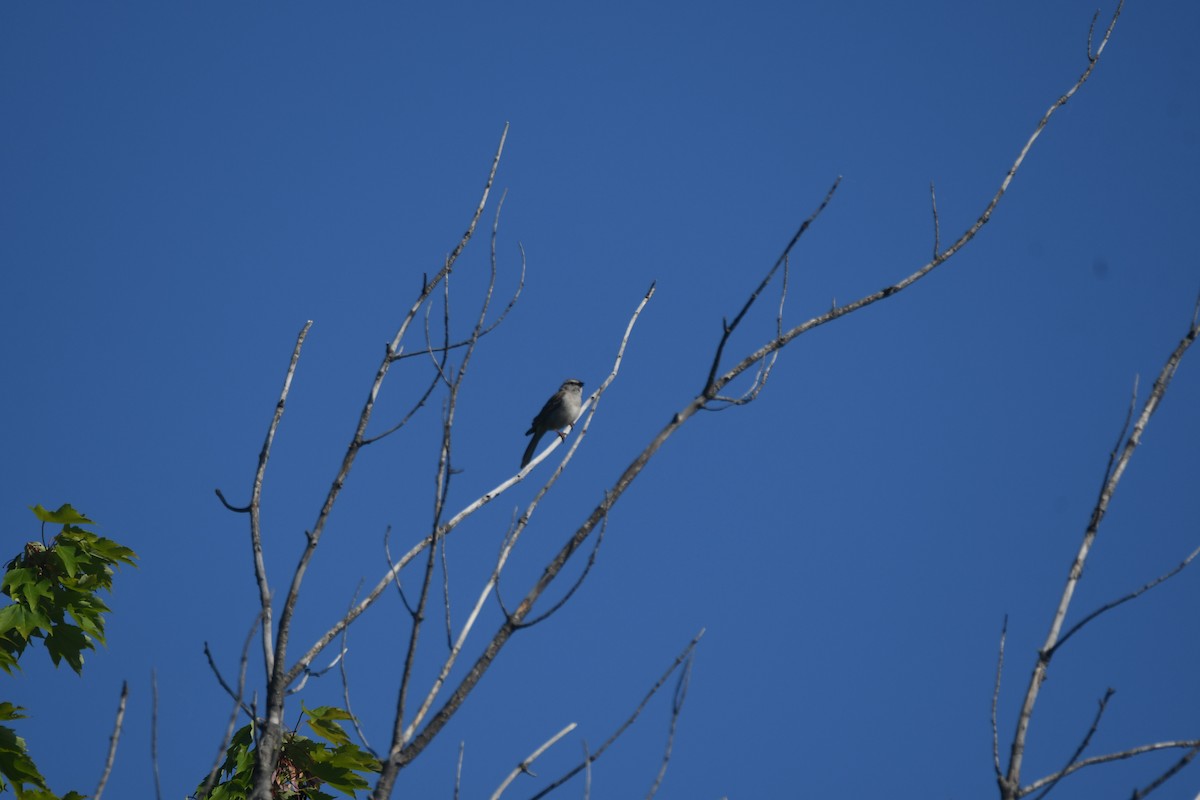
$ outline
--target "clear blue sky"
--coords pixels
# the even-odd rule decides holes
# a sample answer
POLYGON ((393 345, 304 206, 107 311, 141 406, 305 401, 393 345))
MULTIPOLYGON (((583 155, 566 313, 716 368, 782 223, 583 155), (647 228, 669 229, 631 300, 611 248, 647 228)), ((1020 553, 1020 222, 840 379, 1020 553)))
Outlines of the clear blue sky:
MULTIPOLYGON (((218 506, 214 486, 243 503, 296 331, 314 319, 268 477, 265 516, 271 581, 281 594, 345 445, 385 340, 466 225, 504 123, 512 123, 497 186, 508 190, 501 235, 501 293, 514 288, 520 241, 528 254, 527 288, 511 318, 481 346, 459 410, 453 508, 514 472, 529 419, 564 377, 602 380, 630 313, 652 280, 659 281, 623 367, 568 475, 541 510, 508 583, 514 595, 659 427, 700 388, 718 332, 838 174, 844 183, 795 256, 787 313, 791 324, 898 280, 926 261, 933 245, 927 187, 936 181, 944 240, 958 234, 982 209, 1042 113, 1082 72, 1092 2, 1019 3, 457 4, 4 3, 0 13, 0 265, 2 503, 7 557, 38 532, 27 505, 72 503, 142 558, 117 577, 108 648, 89 656, 82 680, 34 652, 0 694, 30 709, 20 728, 57 792, 95 787, 122 679, 133 692, 109 798, 151 797, 149 674, 159 675, 159 761, 165 797, 182 797, 210 766, 229 708, 201 652, 207 640, 230 675, 256 606, 245 519, 218 506)), ((511 766, 570 721, 581 726, 534 768, 551 777, 610 734, 689 638, 705 628, 662 797, 994 797, 988 716, 999 630, 1009 614, 1008 668, 1000 707, 1005 740, 1138 373, 1143 393, 1186 328, 1200 283, 1196 246, 1200 67, 1193 56, 1200 6, 1130 0, 1097 73, 1045 132, 994 218, 964 253, 912 290, 801 338, 786 350, 758 403, 694 420, 665 448, 613 513, 596 569, 565 611, 515 639, 439 743, 402 777, 396 797, 449 797, 459 741, 466 740, 463 797, 489 794, 511 766)), ((1053 771, 1069 757, 1107 686, 1119 690, 1090 753, 1197 734, 1200 573, 1187 574, 1110 616, 1059 654, 1035 717, 1026 776, 1053 771)), ((1074 618, 1170 568, 1199 543, 1200 353, 1184 364, 1119 493, 1077 596, 1074 618)), ((382 533, 410 542, 428 526, 439 403, 400 436, 363 453, 307 581, 295 641, 309 643, 383 567, 382 533)), ((352 699, 375 746, 385 744, 406 627, 392 598, 351 635, 352 699)), ((594 772, 593 797, 643 797, 657 769, 668 721, 664 696, 594 772)), ((534 492, 527 482, 481 513, 450 545, 457 616, 511 516, 534 492)), ((1059 787, 1061 797, 1123 796, 1167 760, 1098 769, 1059 787)), ((454 284, 466 320, 486 264, 486 240, 475 241, 454 284)), ((384 390, 379 425, 395 416, 426 374, 411 360, 384 390)), ((751 318, 729 351, 741 355, 772 335, 769 312, 751 318)), ((306 688, 306 704, 341 703, 332 675, 306 688)), ((1200 780, 1194 766, 1160 795, 1193 798, 1200 780)), ((526 776, 508 796, 525 797, 542 784, 526 776)))

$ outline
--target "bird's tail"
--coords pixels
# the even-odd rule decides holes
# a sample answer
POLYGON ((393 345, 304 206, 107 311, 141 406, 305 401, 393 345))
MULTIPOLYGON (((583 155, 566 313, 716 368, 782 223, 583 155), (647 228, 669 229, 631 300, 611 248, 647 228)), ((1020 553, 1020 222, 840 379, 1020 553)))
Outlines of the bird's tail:
POLYGON ((538 433, 533 435, 523 455, 521 463, 521 468, 524 469, 533 458, 536 448, 541 439, 543 434, 538 433))

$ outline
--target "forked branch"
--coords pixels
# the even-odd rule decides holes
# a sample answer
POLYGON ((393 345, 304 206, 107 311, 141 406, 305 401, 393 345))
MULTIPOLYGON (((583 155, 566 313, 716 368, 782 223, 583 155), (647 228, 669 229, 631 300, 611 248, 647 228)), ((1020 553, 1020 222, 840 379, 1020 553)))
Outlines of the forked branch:
MULTIPOLYGON (((1007 774, 999 783, 1003 800, 1014 800, 1030 790, 1021 790, 1020 784, 1025 746, 1032 714, 1050 661, 1065 637, 1060 635, 1077 585, 1082 576, 1085 564, 1113 496, 1151 418, 1160 405, 1183 357, 1200 333, 1197 319, 1194 314, 1187 332, 1166 361, 1124 442, 1118 446, 1119 455, 1106 471, 1106 476, 1077 553, 1070 569, 1046 639, 1039 652, 1022 705, 1012 743, 1007 774)), ((1067 775, 1079 766, 1097 762, 1089 760, 1069 767, 1060 774, 1067 775)), ((1134 594, 1140 594, 1169 575, 1153 582, 1134 594)), ((1082 621, 1080 626, 1097 615, 1093 614, 1082 621)), ((1079 626, 1068 632, 1073 633, 1079 626)))

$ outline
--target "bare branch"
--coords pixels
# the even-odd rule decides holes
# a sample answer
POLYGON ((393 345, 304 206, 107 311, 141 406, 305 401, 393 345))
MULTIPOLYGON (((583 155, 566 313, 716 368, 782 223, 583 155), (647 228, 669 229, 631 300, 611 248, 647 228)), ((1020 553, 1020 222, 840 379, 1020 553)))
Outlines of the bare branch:
POLYGON ((1171 570, 1145 584, 1141 587, 1116 600, 1109 602, 1087 615, 1068 630, 1053 647, 1054 651, 1058 649, 1072 636, 1087 624, 1102 614, 1138 597, 1181 572, 1200 554, 1200 546, 1194 550, 1179 564, 1171 570))
MULTIPOLYGON (((225 680, 216 664, 212 653, 207 642, 204 642, 204 652, 209 665, 222 689, 234 700, 234 702, 239 704, 242 710, 253 718, 250 707, 242 702, 242 692, 233 690, 225 680)), ((256 619, 256 625, 261 618, 261 613, 256 619)), ((255 629, 252 625, 251 634, 255 629)))
POLYGON ((1084 768, 1131 758, 1148 753, 1171 749, 1186 749, 1200 748, 1200 740, 1174 740, 1143 745, 1118 752, 1094 757, 1075 762, 1065 769, 1040 779, 1021 790, 1017 797, 1022 797, 1079 770, 1084 768))
POLYGON ((690 666, 690 658, 706 630, 701 629, 697 634, 679 654, 648 692, 632 713, 604 743, 593 753, 586 755, 583 761, 537 793, 530 800, 540 800, 584 770, 588 770, 590 775, 590 765, 599 759, 608 748, 633 724, 654 696, 659 691, 676 669, 686 662, 690 666))
POLYGON ((102 800, 102 796, 113 767, 118 743, 121 733, 128 695, 128 687, 127 682, 123 682, 112 732, 110 736, 109 745, 104 767, 93 796, 93 800, 102 800))
MULTIPOLYGON (((418 542, 395 562, 389 564, 389 568, 362 601, 318 639, 285 676, 288 682, 295 680, 303 670, 343 629, 371 607, 389 584, 396 580, 400 571, 434 541, 432 534, 418 542)), ((436 535, 447 536, 467 518, 502 494, 522 479, 528 470, 511 477, 473 501, 442 525, 436 535)), ((622 362, 624 351, 634 326, 641 312, 653 294, 655 288, 653 283, 635 311, 628 324, 612 369, 608 377, 591 398, 597 398, 615 378, 622 362)), ((581 411, 584 425, 570 452, 574 452, 588 428, 591 418, 585 414, 589 404, 593 402, 590 398, 581 411)), ((484 593, 491 592, 488 586, 484 593)))
POLYGON ((572 722, 549 739, 515 767, 491 796, 491 800, 498 800, 511 783, 522 773, 528 774, 534 777, 537 777, 530 769, 530 765, 544 752, 577 727, 577 723, 572 722))
MULTIPOLYGON (((598 533, 591 553, 585 567, 576 581, 558 602, 542 614, 519 624, 520 628, 529 628, 547 619, 564 606, 586 578, 594 564, 607 527, 607 516, 605 518, 598 533)), ((499 598, 499 584, 497 571, 496 580, 496 588, 497 598, 499 598)))
MULTIPOLYGON (((294 571, 279 619, 274 662, 270 665, 267 698, 268 705, 266 726, 256 754, 252 783, 251 800, 270 800, 271 779, 283 734, 282 718, 285 689, 307 665, 299 663, 286 672, 284 666, 290 633, 290 626, 305 574, 321 538, 328 519, 354 464, 358 452, 362 447, 379 391, 410 324, 437 284, 447 276, 470 240, 486 205, 498 168, 508 130, 506 124, 495 154, 482 195, 469 225, 445 263, 431 281, 426 281, 423 290, 401 323, 375 374, 353 435, 312 529, 307 534, 307 544, 294 571)), ((264 629, 270 630, 270 618, 264 619, 264 629)))
POLYGON ((1159 788, 1191 762, 1200 752, 1200 743, 1188 751, 1170 767, 1143 788, 1135 790, 1131 796, 1131 800, 1140 800, 1159 788))
POLYGON ((460 741, 459 753, 456 768, 455 777, 454 800, 458 800, 460 794, 462 767, 464 758, 465 746, 465 741, 460 741))
POLYGON ((993 764, 996 778, 1000 780, 1003 776, 1000 762, 997 714, 1003 668, 1008 618, 1005 614, 998 648, 996 672, 991 708, 991 723, 993 754, 993 764))
POLYGON ((688 655, 684 668, 679 677, 673 699, 668 738, 664 751, 660 768, 652 785, 647 794, 647 800, 652 800, 660 787, 670 761, 677 725, 685 701, 695 654, 694 648, 688 655))
POLYGON ((1143 431, 1160 404, 1183 356, 1200 333, 1200 329, 1193 324, 1164 364, 1138 417, 1122 447, 1120 456, 1108 471, 1098 500, 1092 511, 1089 524, 1069 573, 1047 637, 1039 652, 1023 702, 1012 744, 1008 772, 1002 784, 1003 798, 1019 797, 1020 773, 1028 728, 1041 685, 1045 678, 1048 665, 1060 642, 1060 632, 1077 584, 1082 575, 1084 566, 1112 497, 1141 439, 1143 431))
MULTIPOLYGON (((1033 146, 1055 113, 1070 100, 1089 78, 1097 65, 1099 56, 1107 44, 1120 13, 1124 0, 1120 0, 1103 40, 1086 69, 1065 94, 1058 98, 1044 114, 1021 150, 995 193, 975 222, 949 246, 913 273, 894 284, 840 307, 835 305, 826 313, 794 327, 746 356, 735 366, 719 377, 714 376, 726 336, 719 345, 703 396, 715 397, 725 385, 762 359, 764 355, 784 347, 797 337, 813 329, 897 294, 912 285, 949 260, 975 237, 992 216, 1033 146)), ((787 250, 796 243, 794 237, 787 250)))
POLYGON ((936 200, 935 184, 931 181, 930 185, 931 205, 934 233, 934 237, 932 257, 935 259, 938 257, 940 249, 940 223, 936 200))
MULTIPOLYGON (((353 712, 350 700, 348 675, 346 669, 346 659, 339 659, 339 670, 343 686, 343 697, 345 709, 350 715, 350 719, 360 740, 365 748, 373 755, 377 757, 376 753, 369 743, 361 726, 357 715, 353 712)), ((349 627, 342 631, 342 653, 348 652, 348 641, 349 627)), ((350 605, 356 600, 358 593, 361 589, 361 580, 350 605)))
POLYGON ((776 273, 787 261, 790 253, 801 237, 828 205, 841 182, 841 175, 832 184, 820 205, 807 219, 803 221, 775 263, 768 271, 735 317, 732 323, 723 323, 723 331, 714 354, 713 362, 701 394, 710 397, 715 397, 717 389, 714 382, 719 369, 725 347, 732 334, 776 273))
POLYGON ((274 668, 274 652, 272 640, 273 613, 271 603, 271 593, 268 581, 262 547, 261 524, 261 503, 263 482, 272 444, 283 414, 304 341, 313 323, 309 319, 298 334, 274 413, 260 453, 253 484, 251 500, 249 505, 252 554, 262 616, 262 644, 266 675, 270 675, 274 668))

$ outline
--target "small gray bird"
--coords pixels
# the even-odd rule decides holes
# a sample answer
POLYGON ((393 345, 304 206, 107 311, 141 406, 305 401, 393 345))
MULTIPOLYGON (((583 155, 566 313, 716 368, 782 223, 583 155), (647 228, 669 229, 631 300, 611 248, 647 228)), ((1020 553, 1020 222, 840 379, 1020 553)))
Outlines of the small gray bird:
POLYGON ((567 379, 560 388, 546 403, 532 421, 529 430, 525 431, 526 436, 533 435, 520 462, 522 469, 529 463, 539 442, 545 433, 555 430, 561 438, 566 438, 560 429, 573 424, 580 413, 582 381, 575 379, 567 379))

